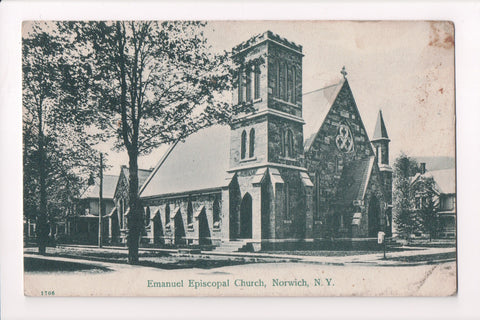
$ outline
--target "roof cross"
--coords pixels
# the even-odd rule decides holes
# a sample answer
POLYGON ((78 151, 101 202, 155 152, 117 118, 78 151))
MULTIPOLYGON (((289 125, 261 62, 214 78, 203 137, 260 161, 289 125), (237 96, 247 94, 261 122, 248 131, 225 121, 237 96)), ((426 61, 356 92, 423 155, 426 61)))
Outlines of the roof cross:
POLYGON ((345 66, 343 66, 341 72, 339 72, 343 75, 344 79, 346 79, 346 75, 348 74, 345 69, 345 66))

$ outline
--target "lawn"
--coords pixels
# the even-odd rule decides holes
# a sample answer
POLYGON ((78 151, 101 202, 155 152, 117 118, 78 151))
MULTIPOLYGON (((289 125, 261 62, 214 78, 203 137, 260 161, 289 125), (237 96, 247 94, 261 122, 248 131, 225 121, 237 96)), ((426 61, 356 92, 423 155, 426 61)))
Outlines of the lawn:
MULTIPOLYGON (((169 270, 174 269, 181 269, 194 268, 207 269, 261 262, 264 263, 276 263, 281 262, 294 261, 295 259, 262 258, 254 257, 242 257, 210 255, 177 253, 171 253, 159 251, 153 252, 140 252, 138 265, 152 267, 169 270)), ((98 251, 98 249, 82 248, 59 247, 55 248, 48 248, 46 256, 69 258, 114 263, 127 264, 127 251, 107 250, 98 251)), ((27 269, 27 263, 25 271, 31 271, 32 267, 30 261, 27 269)), ((45 265, 45 271, 56 271, 48 268, 50 265, 45 265)), ((63 270, 63 266, 59 266, 57 270, 63 270)), ((41 265, 35 268, 42 269, 41 265)), ((75 267, 80 268, 80 265, 75 267)))
POLYGON ((107 268, 81 263, 60 261, 50 260, 40 258, 24 257, 24 272, 71 272, 80 271, 103 272, 110 270, 107 268))
MULTIPOLYGON (((346 256, 350 256, 372 254, 376 254, 383 253, 383 251, 375 250, 337 250, 339 251, 331 250, 293 250, 289 251, 268 251, 264 253, 287 255, 312 256, 317 256, 332 257, 339 256, 341 257, 346 256)), ((388 248, 386 252, 395 252, 411 250, 416 250, 414 249, 408 249, 400 247, 396 247, 394 248, 388 248)))
POLYGON ((425 261, 446 260, 452 260, 456 259, 456 252, 448 252, 446 253, 442 253, 427 255, 422 255, 408 256, 392 258, 388 259, 391 260, 405 262, 420 262, 425 261))

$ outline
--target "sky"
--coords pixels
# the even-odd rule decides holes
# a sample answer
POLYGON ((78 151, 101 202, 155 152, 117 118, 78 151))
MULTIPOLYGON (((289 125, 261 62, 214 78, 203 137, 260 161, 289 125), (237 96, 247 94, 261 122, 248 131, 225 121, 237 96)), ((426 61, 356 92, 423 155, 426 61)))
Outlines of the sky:
MULTIPOLYGON (((402 152, 410 156, 455 156, 454 61, 454 42, 453 25, 446 22, 392 22, 304 21, 209 21, 205 33, 214 51, 220 52, 231 48, 257 34, 270 30, 291 41, 303 46, 303 93, 324 87, 339 80, 341 67, 345 66, 349 83, 368 134, 372 137, 378 113, 381 109, 390 139, 390 163, 402 152)), ((129 164, 126 152, 116 153, 109 150, 108 163, 112 166, 108 173, 114 174, 118 173, 120 164, 129 164)), ((162 146, 150 154, 139 159, 139 167, 144 168, 153 168, 168 147, 162 146)))

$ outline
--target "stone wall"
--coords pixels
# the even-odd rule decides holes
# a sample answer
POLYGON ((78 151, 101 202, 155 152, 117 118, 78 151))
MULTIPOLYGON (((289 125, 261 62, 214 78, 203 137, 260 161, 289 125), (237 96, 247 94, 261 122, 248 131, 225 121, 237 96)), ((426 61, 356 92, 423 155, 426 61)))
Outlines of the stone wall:
MULTIPOLYGON (((257 66, 260 73, 260 94, 258 99, 255 99, 254 94, 254 85, 253 76, 250 84, 252 92, 252 96, 250 100, 246 101, 246 73, 243 79, 242 86, 239 86, 238 79, 235 83, 232 98, 232 102, 234 106, 239 106, 252 104, 256 111, 267 109, 268 96, 267 85, 268 78, 267 61, 267 44, 265 43, 257 46, 247 52, 241 53, 235 57, 240 63, 239 67, 244 69, 253 64, 257 66), (243 91, 243 96, 245 101, 238 101, 239 96, 238 91, 239 89, 243 91)), ((245 116, 245 113, 240 113, 239 117, 245 116)))
MULTIPOLYGON (((335 236, 330 233, 333 225, 338 224, 339 217, 334 216, 341 212, 352 214, 361 208, 347 207, 335 207, 333 201, 336 195, 343 168, 350 162, 354 160, 366 159, 375 155, 354 100, 348 81, 345 81, 337 97, 316 136, 309 150, 305 150, 305 165, 308 170, 311 180, 315 183, 317 188, 314 192, 314 234, 316 238, 335 236), (338 149, 335 141, 337 136, 340 123, 349 127, 354 140, 354 146, 352 152, 343 152, 338 149)), ((359 234, 364 234, 363 230, 364 226, 360 226, 359 234)), ((350 216, 344 216, 344 220, 350 219, 350 216)), ((343 234, 349 234, 348 230, 343 234)))
MULTIPOLYGON (((199 232, 201 215, 205 214, 208 227, 210 233, 209 237, 212 244, 216 244, 220 243, 222 236, 222 222, 229 218, 224 216, 222 208, 223 204, 222 199, 222 194, 221 190, 218 190, 209 192, 196 194, 185 195, 169 198, 164 198, 142 199, 142 204, 146 212, 147 206, 150 210, 151 218, 153 222, 155 212, 159 209, 159 215, 161 226, 163 233, 161 236, 164 244, 178 244, 175 240, 175 227, 180 227, 179 225, 175 226, 175 222, 173 217, 178 209, 181 216, 181 220, 185 233, 185 243, 179 243, 182 244, 191 244, 195 245, 199 244, 200 234, 199 232), (215 200, 219 201, 220 219, 218 226, 214 226, 213 209, 215 200), (166 216, 167 204, 171 214, 170 225, 166 223, 166 216), (188 215, 190 203, 193 215, 191 224, 188 224, 188 215)), ((152 244, 155 239, 151 228, 149 228, 148 237, 152 244)))
POLYGON ((274 109, 281 111, 300 117, 302 116, 302 55, 291 51, 274 43, 269 43, 268 52, 268 107, 274 109), (294 97, 289 97, 290 94, 285 95, 285 74, 287 70, 289 71, 288 78, 293 80, 292 68, 295 67, 295 72, 294 93, 295 91, 294 97), (277 75, 277 65, 280 72, 279 77, 277 75))
POLYGON ((271 162, 296 166, 303 166, 303 124, 279 117, 274 116, 270 116, 268 120, 268 161, 271 162), (286 157, 282 151, 282 140, 286 130, 291 130, 293 137, 293 147, 294 157, 286 157))
POLYGON ((295 170, 280 168, 279 170, 284 181, 283 190, 277 194, 277 208, 282 208, 276 211, 276 238, 285 239, 304 239, 306 232, 306 201, 305 190, 297 170, 295 170), (285 189, 288 188, 289 199, 286 202, 285 195, 285 189), (286 204, 289 204, 289 213, 287 216, 287 211, 286 204))
POLYGON ((362 219, 360 220, 360 224, 357 230, 352 231, 352 237, 368 237, 368 219, 369 205, 373 196, 375 196, 379 200, 380 204, 380 222, 379 220, 380 228, 378 231, 383 231, 385 227, 385 210, 387 209, 386 205, 387 203, 385 195, 385 191, 380 173, 377 165, 374 165, 371 175, 369 183, 367 187, 364 204, 361 208, 362 212, 362 219))
POLYGON ((230 152, 230 167, 235 168, 245 166, 249 166, 253 164, 264 163, 267 161, 267 128, 266 115, 250 119, 245 119, 240 122, 237 122, 231 125, 230 152), (255 129, 254 155, 253 157, 249 157, 250 130, 255 129), (245 131, 247 136, 246 151, 246 155, 244 159, 241 158, 241 139, 243 131, 245 131))

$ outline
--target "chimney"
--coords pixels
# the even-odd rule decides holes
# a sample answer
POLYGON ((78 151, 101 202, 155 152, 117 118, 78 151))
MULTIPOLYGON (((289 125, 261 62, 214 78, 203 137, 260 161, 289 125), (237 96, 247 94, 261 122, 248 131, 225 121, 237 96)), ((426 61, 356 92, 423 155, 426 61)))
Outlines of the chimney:
POLYGON ((420 162, 420 172, 421 174, 425 174, 426 170, 426 163, 422 162, 421 164, 420 162))

